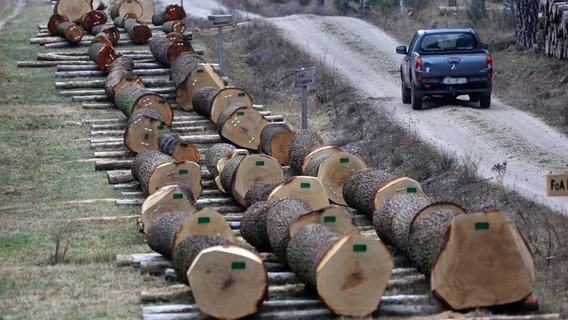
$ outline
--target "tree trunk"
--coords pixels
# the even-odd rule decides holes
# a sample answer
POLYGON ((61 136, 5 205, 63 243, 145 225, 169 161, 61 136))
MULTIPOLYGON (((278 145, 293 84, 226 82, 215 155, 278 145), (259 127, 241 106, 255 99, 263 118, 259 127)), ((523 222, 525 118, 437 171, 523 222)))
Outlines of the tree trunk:
POLYGON ((113 46, 110 46, 102 42, 93 42, 90 46, 88 52, 90 59, 96 63, 100 69, 107 73, 110 69, 110 65, 121 55, 116 53, 113 46))
POLYGON ((173 243, 176 232, 182 224, 190 215, 186 212, 182 211, 170 211, 157 217, 151 221, 147 229, 147 242, 150 248, 156 252, 161 254, 168 259, 172 259, 173 247, 173 243))
POLYGON ((218 212, 210 208, 205 208, 194 213, 186 219, 176 232, 173 244, 173 249, 186 238, 195 235, 201 235, 213 237, 219 236, 224 238, 234 244, 238 242, 234 232, 229 225, 226 219, 218 212))
POLYGON ((536 44, 537 40, 538 16, 538 0, 518 0, 517 17, 517 47, 529 48, 536 44))
POLYGON ((219 90, 210 103, 210 118, 213 123, 217 124, 220 116, 223 111, 231 104, 238 103, 244 106, 252 106, 253 102, 252 98, 249 93, 245 90, 241 88, 235 87, 226 87, 219 90))
POLYGON ((141 44, 147 42, 152 36, 152 32, 148 25, 142 23, 134 19, 126 19, 124 22, 124 28, 129 34, 133 41, 137 44, 141 44))
POLYGON ((351 234, 356 235, 361 235, 354 221, 353 216, 341 207, 331 206, 321 209, 312 211, 309 213, 298 218, 291 223, 289 227, 290 236, 292 237, 303 227, 310 224, 319 224, 324 225, 332 231, 338 234, 343 235, 351 234))
POLYGON ((206 167, 210 173, 214 176, 219 175, 219 171, 217 167, 219 160, 229 154, 237 148, 233 145, 228 143, 219 143, 213 145, 207 149, 205 156, 205 163, 206 167))
POLYGON ((241 221, 240 230, 242 238, 245 240, 260 252, 272 252, 272 248, 268 237, 267 224, 267 214, 272 202, 266 201, 258 201, 248 207, 246 211, 242 214, 241 221))
POLYGON ((213 237, 204 235, 192 235, 187 237, 177 244, 177 246, 173 249, 172 264, 176 273, 176 276, 179 281, 188 285, 187 271, 201 251, 209 247, 217 245, 230 245, 232 242, 220 236, 213 237))
POLYGON ((291 143, 294 138, 296 133, 289 128, 285 123, 268 123, 263 129, 260 137, 261 143, 260 150, 265 153, 277 159, 283 165, 290 165, 289 155, 289 151, 291 143))
POLYGON ((131 168, 133 177, 138 181, 143 192, 149 195, 149 184, 151 176, 156 168, 161 165, 168 162, 173 162, 176 160, 172 157, 167 155, 161 152, 154 150, 149 150, 138 153, 134 158, 131 168))
POLYGON ((319 134, 313 131, 305 129, 297 131, 294 137, 291 142, 289 152, 290 166, 294 175, 302 175, 302 165, 304 161, 304 157, 308 155, 310 152, 318 147, 323 146, 324 144, 323 140, 319 134))
POLYGON ((168 34, 174 32, 181 34, 182 34, 186 32, 188 28, 186 26, 185 22, 182 20, 174 20, 172 21, 168 21, 163 24, 161 28, 164 33, 168 34))
POLYGON ((176 100, 184 110, 189 111, 194 110, 193 101, 193 97, 198 90, 203 87, 225 88, 225 84, 223 80, 212 65, 203 63, 198 63, 196 68, 192 70, 195 61, 186 66, 180 66, 184 60, 179 59, 185 56, 183 53, 172 65, 172 79, 176 88, 176 100))
POLYGON ((81 19, 81 24, 85 30, 90 31, 95 27, 100 25, 104 25, 108 20, 106 13, 104 11, 94 10, 89 10, 81 19))
MULTIPOLYGON (((205 62, 202 56, 195 52, 183 52, 175 61, 171 63, 171 79, 173 84, 175 88, 179 88, 186 80, 193 71, 197 68, 199 64, 205 62)), ((190 97, 190 104, 192 97, 190 97)))
POLYGON ((348 206, 357 210, 363 214, 372 217, 375 210, 374 201, 377 191, 384 186, 390 181, 394 180, 395 176, 387 171, 373 168, 366 168, 353 173, 348 177, 343 186, 343 197, 348 206))
POLYGON ((126 1, 124 0, 120 0, 113 6, 109 10, 110 15, 113 20, 118 17, 124 16, 124 15, 129 13, 133 14, 135 19, 141 18, 144 11, 149 6, 144 6, 142 2, 137 0, 130 0, 126 1))
POLYGON ((105 94, 110 98, 114 99, 115 95, 125 83, 129 83, 131 82, 143 86, 142 79, 139 77, 132 75, 133 65, 133 60, 125 56, 123 56, 116 59, 110 67, 109 72, 106 77, 104 81, 105 94))
POLYGON ((248 154, 232 154, 233 156, 229 159, 225 163, 222 168, 219 175, 219 180, 222 187, 220 190, 225 193, 229 195, 233 196, 231 187, 233 178, 236 171, 240 163, 248 154))
POLYGON ((286 181, 281 183, 273 189, 268 198, 271 201, 291 196, 299 198, 309 204, 313 210, 316 210, 327 207, 330 205, 327 195, 323 187, 317 178, 306 176, 294 176, 286 181))
POLYGON ((142 108, 152 108, 158 111, 162 116, 162 121, 169 126, 170 126, 173 120, 173 111, 170 104, 168 103, 166 99, 141 85, 137 82, 130 82, 126 81, 116 92, 114 98, 115 105, 125 116, 129 117, 136 111, 142 108))
POLYGON ((186 14, 183 8, 176 4, 172 4, 167 6, 164 10, 156 11, 152 17, 152 23, 157 26, 163 25, 166 21, 170 21, 181 20, 185 18, 186 14))
POLYGON ((442 249, 435 262, 430 279, 433 294, 454 309, 458 310, 507 304, 519 301, 530 295, 534 291, 535 271, 533 258, 525 239, 514 224, 502 212, 494 211, 474 214, 460 215, 452 220, 447 231, 447 236, 442 244, 442 249))
POLYGON ((238 146, 251 150, 258 150, 260 143, 260 134, 262 130, 268 123, 267 119, 254 109, 243 102, 234 102, 226 107, 220 114, 217 125, 217 131, 219 135, 238 146))
POLYGON ((66 17, 58 14, 55 14, 51 15, 47 25, 49 31, 53 34, 58 34, 58 30, 57 28, 61 23, 69 21, 66 17))
POLYGON ((84 14, 93 9, 92 0, 58 0, 54 7, 54 14, 65 16, 68 20, 73 22, 80 23, 81 19, 84 14))
POLYGON ((310 169, 312 172, 316 171, 313 176, 317 176, 317 169, 313 168, 321 160, 322 162, 324 158, 337 154, 341 151, 338 147, 327 145, 324 145, 317 147, 309 152, 308 154, 304 156, 301 167, 301 171, 303 175, 311 175, 306 172, 306 168, 313 158, 318 158, 318 160, 310 165, 313 167, 310 169))
POLYGON ((423 189, 419 182, 416 181, 407 177, 400 177, 389 182, 384 186, 376 192, 374 200, 374 208, 379 208, 383 201, 394 195, 399 194, 412 194, 421 196, 425 198, 430 198, 423 189))
POLYGON ((158 139, 160 134, 171 130, 169 126, 164 122, 163 117, 158 111, 152 108, 143 108, 136 111, 130 116, 123 138, 124 143, 131 152, 138 153, 148 150, 158 150, 158 139))
POLYGON ((66 39, 68 42, 73 43, 78 43, 83 37, 83 29, 77 24, 73 22, 67 21, 68 22, 63 22, 58 25, 57 28, 57 34, 66 39))
POLYGON ((112 44, 112 45, 116 45, 117 44, 119 39, 120 39, 120 31, 112 24, 105 24, 103 25, 95 26, 91 31, 91 32, 95 37, 99 37, 100 36, 105 38, 109 40, 112 44))
POLYGON ((284 181, 273 182, 263 181, 258 181, 250 186, 245 195, 245 205, 247 208, 258 202, 267 201, 270 195, 275 188, 284 181))
POLYGON ((170 155, 177 161, 190 161, 198 163, 199 161, 199 153, 197 147, 190 143, 186 142, 182 140, 178 133, 172 131, 163 133, 159 136, 158 143, 159 149, 164 153, 170 155))
POLYGON ((351 234, 342 236, 332 231, 324 225, 318 224, 309 224, 300 229, 289 243, 287 252, 290 267, 300 280, 312 288, 317 289, 318 294, 326 306, 338 315, 364 317, 369 315, 378 308, 384 291, 391 277, 394 264, 390 252, 380 241, 351 234))
POLYGON ((258 311, 263 301, 268 295, 268 273, 261 257, 247 249, 231 245, 229 246, 217 246, 202 250, 193 263, 187 273, 188 282, 199 309, 204 313, 219 319, 238 319, 252 315, 258 311))
POLYGON ((310 205, 301 199, 293 196, 288 196, 274 201, 268 210, 267 217, 267 231, 271 247, 280 260, 285 263, 287 262, 287 257, 286 252, 288 244, 290 240, 289 227, 292 222, 299 217, 312 211, 310 205))
POLYGON ((188 185, 178 182, 174 182, 165 185, 160 188, 154 193, 146 198, 142 204, 141 213, 141 219, 144 233, 147 233, 147 229, 151 221, 163 214, 170 211, 184 211, 191 215, 199 210, 195 205, 195 197, 192 190, 188 185))
POLYGON ((206 86, 208 87, 202 87, 198 90, 194 94, 192 99, 193 111, 210 119, 211 117, 211 108, 212 102, 216 95, 220 90, 220 88, 206 86))
POLYGON ((189 42, 181 41, 173 41, 164 35, 158 35, 154 36, 150 42, 150 50, 158 62, 164 65, 170 66, 172 62, 184 52, 193 52, 194 50, 189 42))

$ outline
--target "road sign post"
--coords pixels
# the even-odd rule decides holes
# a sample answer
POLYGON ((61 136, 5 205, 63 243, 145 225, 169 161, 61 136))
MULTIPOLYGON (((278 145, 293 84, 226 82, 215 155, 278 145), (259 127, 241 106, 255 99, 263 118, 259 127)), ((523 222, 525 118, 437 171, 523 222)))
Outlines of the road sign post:
POLYGON ((302 68, 296 70, 295 79, 295 87, 297 88, 302 87, 302 129, 307 129, 307 95, 308 93, 307 86, 315 84, 316 76, 316 70, 315 66, 310 68, 302 68))
POLYGON ((210 27, 218 27, 218 37, 219 59, 219 72, 222 77, 224 74, 223 54, 222 33, 222 27, 231 25, 233 16, 229 14, 222 15, 212 15, 208 16, 208 20, 212 23, 210 27))

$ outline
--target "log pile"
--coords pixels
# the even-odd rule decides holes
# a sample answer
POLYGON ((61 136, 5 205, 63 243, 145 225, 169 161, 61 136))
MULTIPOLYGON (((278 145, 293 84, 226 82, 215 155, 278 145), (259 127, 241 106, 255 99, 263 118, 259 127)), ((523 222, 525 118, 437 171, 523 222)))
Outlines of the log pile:
POLYGON ((53 14, 50 18, 48 23, 48 27, 49 31, 53 34, 58 35, 66 40, 71 43, 76 43, 80 41, 83 37, 84 32, 80 25, 74 22, 70 21, 66 16, 58 14, 53 14))
POLYGON ((539 0, 538 18, 539 20, 538 26, 539 38, 539 44, 540 48, 545 55, 554 57, 558 59, 568 59, 568 1, 550 0, 539 0))

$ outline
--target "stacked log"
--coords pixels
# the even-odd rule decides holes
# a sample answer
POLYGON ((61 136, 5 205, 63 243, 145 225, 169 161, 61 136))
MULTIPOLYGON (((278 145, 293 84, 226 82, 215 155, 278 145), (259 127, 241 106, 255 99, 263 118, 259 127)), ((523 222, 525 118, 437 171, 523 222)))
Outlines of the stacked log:
POLYGON ((378 191, 389 182, 393 180, 395 176, 387 171, 373 168, 366 168, 352 173, 346 181, 343 187, 343 197, 348 206, 355 209, 364 214, 372 218, 374 212, 377 208, 375 206, 375 199, 378 191))
POLYGON ((193 52, 194 50, 190 43, 186 41, 179 37, 175 37, 171 38, 165 35, 158 35, 154 36, 150 42, 150 50, 158 62, 166 66, 170 66, 183 52, 193 52))
POLYGON ((258 111, 246 102, 232 102, 221 111, 218 118, 217 127, 217 131, 219 135, 238 146, 251 150, 258 150, 260 146, 260 135, 264 127, 268 124, 268 120, 258 111))
POLYGON ((300 280, 310 287, 317 290, 319 296, 327 307, 338 315, 366 317, 378 308, 383 293, 390 279, 394 264, 389 251, 380 241, 351 234, 342 235, 331 230, 323 224, 307 224, 298 230, 287 245, 287 260, 292 270, 300 280))
MULTIPOLYGON (((170 104, 163 96, 148 89, 144 86, 143 82, 133 81, 126 80, 115 92, 114 99, 115 106, 126 116, 129 117, 136 111, 143 108, 152 108, 158 111, 161 115, 165 124, 170 126, 173 120, 173 111, 170 104)), ((129 78, 132 80, 135 78, 129 78)))
POLYGON ((128 18, 123 20, 123 26, 130 36, 134 42, 134 43, 139 44, 146 43, 152 36, 152 32, 148 25, 135 19, 128 18))
POLYGON ((323 140, 319 134, 311 130, 304 129, 297 131, 295 135, 290 144, 289 151, 290 166, 294 175, 299 175, 303 174, 302 167, 303 162, 304 164, 304 157, 308 155, 311 151, 317 148, 325 145, 323 140))
POLYGON ((225 84, 222 78, 211 64, 207 64, 203 58, 196 53, 182 53, 171 65, 171 76, 172 82, 176 90, 176 100, 185 111, 194 111, 193 101, 193 97, 200 88, 207 87, 224 88, 225 84))
POLYGON ((176 33, 184 35, 188 30, 188 28, 186 24, 183 20, 171 20, 173 21, 168 21, 164 23, 161 27, 162 31, 167 34, 175 32, 176 33))
POLYGON ((81 19, 81 24, 85 30, 90 31, 95 27, 106 24, 108 20, 107 14, 103 11, 97 10, 91 10, 86 13, 85 13, 81 19))
POLYGON ((296 133, 283 123, 268 123, 262 130, 260 136, 260 150, 265 153, 279 160, 282 165, 290 165, 289 154, 290 146, 296 134, 296 133))
POLYGON ((539 17, 538 30, 540 39, 539 44, 542 51, 545 55, 555 57, 558 59, 568 59, 568 2, 556 0, 540 0, 538 17, 539 17))
POLYGON ((96 26, 91 29, 91 33, 97 38, 101 37, 105 39, 109 40, 112 45, 116 45, 118 42, 120 38, 120 31, 113 25, 115 24, 106 23, 108 24, 103 24, 96 26))
POLYGON ((158 148, 164 153, 173 157, 177 161, 186 161, 199 162, 199 154, 198 150, 196 146, 190 143, 183 141, 179 134, 174 131, 168 131, 170 132, 165 132, 159 135, 158 140, 158 148))
POLYGON ((83 28, 76 23, 68 20, 66 16, 58 14, 53 14, 50 18, 48 24, 48 30, 53 34, 59 35, 71 43, 76 43, 80 41, 83 37, 83 28))
POLYGON ((185 10, 181 6, 174 4, 170 4, 165 8, 160 10, 156 10, 152 18, 152 23, 157 26, 161 26, 168 21, 173 21, 185 19, 186 15, 185 10))
POLYGON ((88 52, 89 58, 96 63, 100 70, 105 71, 103 72, 108 73, 110 69, 110 67, 117 58, 122 55, 114 51, 114 47, 110 41, 105 41, 101 38, 95 38, 91 43, 88 52))
POLYGON ((109 8, 109 14, 114 21, 117 17, 121 17, 127 14, 132 14, 132 18, 139 19, 142 15, 145 10, 144 6, 142 2, 137 0, 120 0, 122 1, 117 1, 114 5, 109 8))
POLYGON ((195 204, 196 198, 190 186, 184 183, 177 181, 168 183, 159 188, 156 192, 148 196, 143 202, 140 214, 142 230, 146 234, 150 222, 159 216, 167 212, 174 211, 181 211, 186 212, 190 215, 196 213, 198 209, 195 204))
POLYGON ((53 13, 57 15, 65 16, 70 22, 80 23, 81 19, 85 14, 93 9, 92 0, 58 0, 55 5, 53 13))
POLYGON ((109 98, 114 99, 116 92, 126 83, 142 83, 142 79, 140 77, 132 75, 132 71, 134 67, 134 61, 130 58, 126 56, 121 56, 116 59, 109 67, 109 71, 104 81, 105 93, 109 98))
POLYGON ((268 200, 275 201, 282 198, 291 197, 296 197, 303 200, 305 202, 314 210, 328 207, 330 204, 327 194, 320 182, 317 178, 308 176, 293 176, 275 186, 274 186, 268 197, 268 200))

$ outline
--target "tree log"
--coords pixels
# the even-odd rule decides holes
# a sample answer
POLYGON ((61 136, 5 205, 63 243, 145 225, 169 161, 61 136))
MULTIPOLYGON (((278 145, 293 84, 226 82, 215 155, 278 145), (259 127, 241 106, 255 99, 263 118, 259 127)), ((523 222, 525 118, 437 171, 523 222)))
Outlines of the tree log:
POLYGON ((131 169, 132 175, 135 179, 139 182, 142 189, 146 194, 150 193, 149 185, 151 176, 156 168, 161 165, 165 163, 174 162, 175 160, 170 156, 158 151, 154 150, 148 150, 139 153, 134 157, 131 169))
POLYGON ((220 175, 218 170, 217 165, 220 159, 221 159, 230 153, 237 148, 233 145, 228 143, 217 143, 208 148, 205 155, 205 165, 209 172, 214 176, 220 175))
POLYGON ((221 89, 216 87, 212 87, 206 86, 208 87, 202 87, 194 93, 192 100, 193 110, 194 111, 199 114, 204 116, 209 119, 211 118, 211 106, 213 100, 217 94, 221 89))
POLYGON ((111 6, 109 10, 109 14, 114 21, 117 17, 121 17, 128 13, 133 14, 133 19, 137 19, 141 18, 146 8, 141 1, 137 0, 119 0, 115 5, 111 6))
POLYGON ((225 157, 223 163, 224 163, 220 169, 220 173, 218 177, 221 186, 220 190, 225 193, 232 196, 232 181, 234 177, 234 174, 238 167, 240 163, 248 154, 248 153, 243 154, 238 151, 240 149, 236 149, 236 151, 225 157))
POLYGON ((258 202, 267 201, 270 195, 275 188, 280 185, 283 181, 272 182, 266 181, 257 181, 249 187, 245 195, 245 206, 249 207, 258 202))
POLYGON ((303 175, 302 166, 305 157, 312 151, 317 148, 324 145, 323 140, 319 134, 311 130, 303 129, 297 132, 292 140, 290 145, 289 152, 290 166, 294 175, 303 175))
POLYGON ((211 208, 205 208, 193 214, 187 219, 184 222, 178 229, 175 234, 173 245, 174 251, 176 246, 186 238, 195 235, 201 235, 213 237, 222 237, 234 244, 238 242, 237 241, 235 234, 223 216, 211 208))
POLYGON ((148 25, 142 23, 134 19, 125 19, 124 22, 124 27, 132 39, 136 44, 141 44, 147 42, 152 36, 152 32, 148 25))
POLYGON ((262 129, 260 137, 261 143, 260 150, 265 153, 274 157, 283 165, 290 165, 289 154, 289 150, 296 133, 289 128, 285 123, 269 123, 262 129))
POLYGON ((163 10, 156 10, 152 18, 152 23, 157 26, 163 25, 166 21, 170 21, 181 20, 185 18, 186 14, 184 9, 178 5, 174 4, 170 4, 163 10))
POLYGON ((172 212, 167 212, 157 217, 151 221, 147 229, 147 241, 150 248, 156 252, 162 254, 168 259, 172 259, 173 247, 173 243, 176 231, 189 216, 188 212, 180 211, 170 211, 172 212))
MULTIPOLYGON (((203 56, 195 52, 183 52, 175 61, 171 63, 170 67, 171 69, 171 79, 173 84, 175 88, 179 88, 186 80, 192 72, 197 69, 200 63, 205 63, 203 56)), ((189 96, 190 104, 191 102, 192 96, 189 96)))
POLYGON ((58 14, 55 14, 51 15, 47 25, 48 29, 49 30, 51 34, 58 34, 58 27, 61 23, 70 21, 65 16, 58 14))
POLYGON ((187 272, 187 277, 197 304, 202 312, 220 319, 236 319, 245 317, 256 313, 264 300, 268 295, 268 276, 262 258, 249 250, 236 246, 217 246, 202 250, 187 272))
POLYGON ((240 205, 245 206, 245 195, 249 188, 257 181, 280 182, 284 180, 284 174, 282 168, 276 159, 264 154, 250 154, 239 161, 232 174, 230 181, 230 185, 231 191, 226 193, 230 193, 233 197, 240 205))
POLYGON ((245 240, 260 252, 272 252, 272 248, 268 237, 267 224, 267 219, 268 211, 273 202, 265 201, 258 201, 247 208, 247 210, 243 213, 241 218, 240 233, 244 240, 245 240))
POLYGON ((184 21, 182 20, 171 20, 173 21, 168 21, 164 22, 161 28, 164 33, 168 34, 174 32, 181 34, 185 33, 188 29, 184 21))
POLYGON ((176 59, 184 52, 192 52, 194 51, 190 43, 185 41, 176 39, 175 38, 171 40, 170 38, 164 35, 156 35, 151 39, 150 44, 150 50, 158 62, 166 66, 170 66, 173 62, 176 59))
POLYGON ((67 17, 68 20, 73 22, 80 23, 81 19, 85 13, 93 9, 92 0, 58 0, 54 7, 54 14, 56 14, 67 17))
POLYGON ((429 277, 431 272, 432 267, 444 241, 446 235, 446 231, 451 221, 457 216, 466 213, 466 210, 455 204, 442 202, 432 204, 424 208, 416 215, 411 223, 408 233, 408 240, 410 244, 407 254, 409 258, 413 261, 419 271, 429 277))
POLYGON ((191 111, 194 109, 193 102, 193 97, 198 90, 203 87, 225 88, 225 84, 221 76, 217 73, 212 65, 198 62, 194 58, 188 66, 182 66, 182 63, 190 58, 187 54, 182 54, 172 65, 172 80, 177 89, 176 94, 176 100, 184 110, 191 111), (196 62, 198 63, 196 68, 193 67, 196 62), (183 61, 179 59, 183 57, 183 61))
POLYGON ((180 182, 175 182, 164 185, 154 193, 145 199, 141 209, 141 219, 144 233, 147 229, 151 221, 165 212, 174 211, 183 211, 192 214, 198 211, 197 207, 195 205, 195 197, 190 187, 180 182))
POLYGON ((370 217, 372 217, 375 210, 374 203, 375 196, 378 190, 396 177, 392 174, 383 170, 372 168, 366 168, 353 173, 348 177, 343 186, 343 197, 348 206, 355 209, 364 214, 370 217))
POLYGON ((102 37, 107 39, 114 45, 116 45, 120 39, 120 31, 112 24, 102 24, 104 25, 99 25, 92 28, 91 33, 96 37, 102 37))
POLYGON ((98 65, 100 69, 107 73, 108 73, 110 66, 121 54, 116 53, 113 46, 109 46, 102 42, 93 42, 90 46, 88 52, 89 58, 93 61, 98 65))
POLYGON ((381 302, 381 298, 391 276, 394 264, 388 249, 379 241, 350 234, 342 236, 332 231, 324 225, 318 224, 308 224, 298 231, 289 243, 287 253, 290 267, 302 282, 315 289, 322 300, 334 313, 340 315, 364 317, 376 310, 381 302))
POLYGON ((173 118, 173 111, 168 101, 162 96, 146 88, 138 82, 126 81, 115 94, 114 101, 117 108, 125 115, 129 117, 135 112, 143 108, 152 108, 158 111, 162 116, 163 122, 169 126, 172 124, 173 118))
POLYGON ((177 161, 191 161, 197 163, 199 162, 199 152, 196 146, 190 143, 183 141, 177 132, 171 131, 169 132, 165 132, 159 136, 158 141, 158 146, 160 150, 166 154, 170 155, 177 161))
POLYGON ((93 28, 97 26, 106 24, 108 20, 108 18, 105 12, 104 11, 96 10, 91 10, 86 13, 85 13, 81 19, 81 24, 85 30, 90 31, 92 31, 93 28))
POLYGON ((415 194, 426 198, 430 198, 423 189, 419 182, 416 181, 407 177, 400 177, 389 182, 384 186, 377 191, 375 195, 374 202, 374 208, 378 208, 383 201, 388 198, 396 194, 415 194))
POLYGON ((308 203, 313 210, 321 209, 329 206, 330 203, 326 193, 318 179, 314 177, 304 176, 294 176, 286 181, 281 183, 273 189, 267 200, 274 201, 281 198, 292 196, 297 197, 308 203))
POLYGON ((355 223, 352 215, 347 212, 344 208, 338 207, 330 207, 312 211, 310 213, 300 216, 290 224, 289 229, 290 237, 292 237, 304 226, 310 224, 320 224, 324 225, 332 231, 340 235, 348 235, 346 234, 361 235, 355 223))
POLYGON ((260 134, 263 128, 268 124, 268 120, 258 111, 242 102, 236 102, 227 106, 220 114, 217 125, 217 130, 219 135, 238 146, 252 150, 258 150, 260 143, 260 134))
POLYGON ((430 279, 433 294, 456 310, 506 304, 522 300, 534 291, 535 271, 533 258, 527 243, 518 229, 505 215, 498 211, 471 214, 463 214, 456 217, 451 221, 443 247, 435 262, 430 279))
POLYGON ((253 103, 252 97, 250 95, 247 91, 241 88, 235 87, 226 87, 219 90, 211 100, 209 101, 210 105, 208 109, 210 110, 209 117, 213 123, 217 124, 221 115, 226 108, 232 104, 240 104, 240 105, 252 107, 253 103))
POLYGON ((66 22, 62 22, 58 24, 57 29, 57 34, 66 39, 68 42, 73 43, 78 43, 83 37, 83 29, 77 24, 73 22, 68 21, 66 22))
POLYGON ((230 245, 232 242, 220 236, 213 237, 204 235, 192 235, 187 237, 177 244, 177 246, 173 249, 172 264, 176 274, 177 280, 188 285, 187 272, 195 259, 201 251, 209 247, 217 245, 230 245))
POLYGON ((301 199, 293 196, 289 196, 274 201, 268 210, 266 221, 267 225, 267 231, 270 244, 275 254, 279 257, 282 262, 286 263, 287 259, 286 252, 288 244, 290 240, 289 227, 291 223, 299 217, 312 211, 310 205, 301 199))

